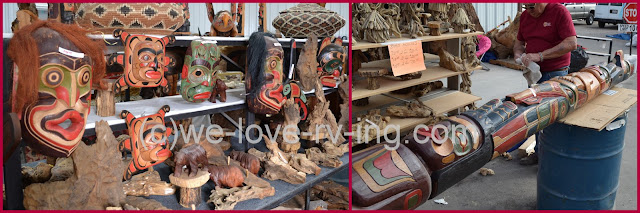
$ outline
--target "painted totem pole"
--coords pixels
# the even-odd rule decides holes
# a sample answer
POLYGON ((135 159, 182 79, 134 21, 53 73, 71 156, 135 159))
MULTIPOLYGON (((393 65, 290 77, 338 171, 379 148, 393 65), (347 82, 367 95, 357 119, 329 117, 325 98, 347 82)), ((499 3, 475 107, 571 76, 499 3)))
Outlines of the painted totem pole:
POLYGON ((282 107, 286 98, 283 94, 283 64, 284 52, 282 47, 273 34, 258 32, 254 32, 249 39, 249 44, 247 50, 247 72, 245 85, 247 93, 246 100, 250 111, 259 114, 277 114, 282 107))
POLYGON ((503 100, 493 99, 478 109, 453 116, 428 128, 418 129, 406 136, 402 141, 407 141, 406 145, 400 144, 397 150, 387 150, 382 143, 353 154, 353 203, 355 208, 368 209, 413 209, 430 199, 438 195, 490 161, 494 152, 503 153, 537 132, 557 121, 615 85, 629 78, 634 74, 634 65, 623 59, 622 51, 617 51, 613 63, 590 66, 566 76, 556 77, 521 92, 508 95, 503 100), (436 128, 439 124, 448 128, 436 128))

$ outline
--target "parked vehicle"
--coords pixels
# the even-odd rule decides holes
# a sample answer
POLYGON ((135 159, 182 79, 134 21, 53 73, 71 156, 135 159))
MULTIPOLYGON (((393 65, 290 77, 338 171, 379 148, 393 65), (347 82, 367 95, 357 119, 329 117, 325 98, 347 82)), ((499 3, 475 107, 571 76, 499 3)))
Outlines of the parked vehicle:
POLYGON ((623 16, 623 8, 628 3, 597 3, 595 10, 595 16, 594 20, 598 22, 598 26, 603 29, 607 23, 617 24, 620 23, 625 23, 623 16))
POLYGON ((596 4, 594 3, 564 3, 564 5, 568 10, 571 14, 573 20, 585 20, 586 24, 588 25, 592 25, 594 20, 595 10, 596 4))

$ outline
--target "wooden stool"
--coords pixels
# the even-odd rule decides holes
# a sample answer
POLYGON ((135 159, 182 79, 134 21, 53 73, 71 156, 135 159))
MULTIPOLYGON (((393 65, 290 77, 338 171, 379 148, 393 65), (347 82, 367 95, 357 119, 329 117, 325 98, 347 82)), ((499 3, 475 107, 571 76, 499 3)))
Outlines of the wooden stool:
POLYGON ((175 177, 173 172, 169 177, 171 183, 175 185, 180 187, 179 196, 179 202, 183 207, 187 208, 191 208, 195 211, 196 206, 202 202, 201 191, 201 186, 205 184, 209 180, 210 176, 210 172, 203 170, 199 170, 195 177, 189 177, 187 172, 183 172, 180 177, 175 177))
POLYGON ((427 25, 430 30, 430 35, 433 36, 440 36, 441 34, 441 30, 442 21, 431 21, 427 23, 427 25))
POLYGON ((374 90, 380 88, 380 86, 378 82, 378 77, 388 74, 388 68, 376 67, 374 68, 360 68, 358 71, 359 75, 367 78, 368 86, 367 84, 367 89, 372 90, 374 90))
POLYGON ((100 89, 96 89, 96 114, 101 117, 115 116, 115 92, 113 91, 113 87, 117 79, 102 79, 101 82, 106 86, 106 90, 100 89))

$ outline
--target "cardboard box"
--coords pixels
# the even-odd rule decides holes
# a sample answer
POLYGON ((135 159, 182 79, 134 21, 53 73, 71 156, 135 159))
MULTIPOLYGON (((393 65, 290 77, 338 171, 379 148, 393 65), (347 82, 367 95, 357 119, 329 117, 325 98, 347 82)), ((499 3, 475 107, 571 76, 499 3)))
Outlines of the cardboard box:
POLYGON ((606 91, 580 108, 570 113, 564 118, 558 121, 562 123, 572 125, 599 130, 599 131, 603 129, 615 119, 624 113, 634 105, 637 103, 637 91, 635 90, 618 87, 615 87, 606 91))

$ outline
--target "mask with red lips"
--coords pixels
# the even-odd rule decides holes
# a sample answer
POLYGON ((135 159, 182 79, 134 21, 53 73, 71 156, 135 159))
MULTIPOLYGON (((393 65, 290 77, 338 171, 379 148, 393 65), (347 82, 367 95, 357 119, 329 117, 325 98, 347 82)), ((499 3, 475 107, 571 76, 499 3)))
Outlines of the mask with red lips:
POLYGON ((277 114, 280 110, 286 98, 283 95, 283 60, 284 52, 280 44, 272 34, 257 32, 252 34, 249 40, 249 44, 247 50, 247 69, 248 74, 246 79, 247 103, 250 111, 259 114, 277 114))
POLYGON ((340 45, 342 45, 342 40, 337 37, 332 44, 330 36, 322 41, 319 52, 317 58, 319 65, 318 70, 319 78, 323 86, 332 87, 337 87, 337 80, 342 74, 344 59, 344 48, 340 45))
POLYGON ((220 58, 220 53, 216 44, 194 40, 186 53, 185 60, 183 67, 181 78, 181 84, 180 93, 183 99, 187 101, 199 103, 209 99, 212 93, 211 93, 216 83, 216 73, 219 68, 220 58))
POLYGON ((132 35, 123 30, 118 29, 114 31, 114 37, 121 38, 125 48, 124 56, 119 56, 117 62, 124 65, 124 71, 123 75, 114 86, 114 91, 120 92, 122 87, 167 87, 168 82, 164 76, 165 69, 171 60, 165 54, 165 47, 175 40, 174 36, 168 36, 160 38, 142 35, 132 35))
MULTIPOLYGON (((45 155, 56 157, 67 157, 75 150, 83 135, 87 117, 90 111, 90 95, 92 76, 92 63, 90 57, 82 52, 70 41, 56 31, 49 28, 42 27, 36 30, 31 34, 36 41, 39 52, 39 62, 40 66, 37 72, 38 78, 37 85, 38 89, 36 101, 25 105, 22 116, 22 126, 23 138, 30 147, 45 155)), ((18 70, 24 77, 28 78, 31 70, 18 70)))

